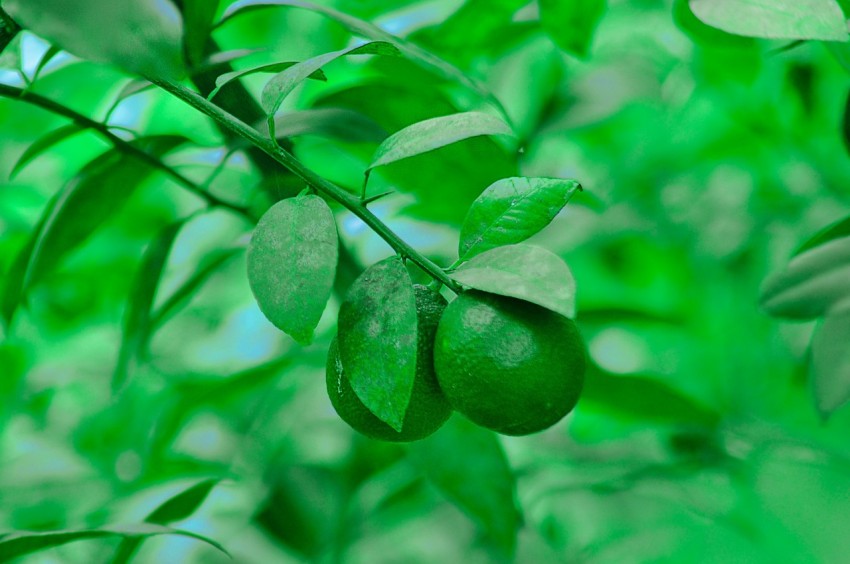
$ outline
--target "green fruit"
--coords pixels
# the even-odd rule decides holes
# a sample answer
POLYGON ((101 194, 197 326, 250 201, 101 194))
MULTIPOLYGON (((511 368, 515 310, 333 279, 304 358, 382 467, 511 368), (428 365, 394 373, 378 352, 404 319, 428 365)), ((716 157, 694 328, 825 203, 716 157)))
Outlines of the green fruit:
POLYGON ((439 325, 434 346, 435 368, 440 386, 453 408, 477 424, 506 435, 526 435, 546 429, 557 422, 573 409, 582 389, 586 364, 584 344, 574 323, 567 318, 539 306, 517 299, 471 290, 460 295, 446 308, 439 325))
POLYGON ((326 374, 326 384, 331 403, 341 418, 353 428, 366 436, 384 441, 407 442, 422 439, 439 429, 451 415, 451 407, 441 392, 434 373, 433 360, 433 345, 438 323, 446 304, 445 298, 424 286, 415 285, 415 294, 418 317, 417 334, 418 334, 416 372, 412 393, 402 426, 402 431, 398 432, 375 416, 357 397, 346 376, 338 351, 337 338, 333 339, 329 349, 326 374))

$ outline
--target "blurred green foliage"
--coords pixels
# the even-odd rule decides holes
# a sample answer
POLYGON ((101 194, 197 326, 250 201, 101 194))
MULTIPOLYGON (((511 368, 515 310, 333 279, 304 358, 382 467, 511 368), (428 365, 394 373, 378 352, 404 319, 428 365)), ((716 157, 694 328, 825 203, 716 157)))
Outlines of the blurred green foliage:
MULTIPOLYGON (((337 0, 326 3, 420 45, 477 79, 503 103, 522 142, 518 153, 492 138, 476 138, 374 170, 369 191, 397 190, 372 208, 412 245, 442 265, 452 261, 461 222, 470 204, 492 181, 517 175, 575 178, 585 187, 547 229, 529 240, 566 258, 578 282, 578 321, 593 361, 585 394, 572 416, 543 434, 522 438, 479 436, 458 418, 427 442, 409 448, 356 436, 334 413, 324 389, 324 363, 342 293, 361 268, 389 255, 388 247, 347 211, 335 210, 346 253, 313 345, 301 347, 265 321, 247 287, 244 247, 254 223, 224 208, 211 209, 162 172, 112 166, 103 223, 95 227, 81 211, 75 228, 92 234, 34 282, 11 323, 0 331, 0 531, 91 529, 118 523, 165 524, 217 540, 240 562, 485 562, 506 560, 515 546, 517 562, 733 561, 839 562, 849 553, 850 408, 823 422, 813 404, 807 379, 807 346, 815 323, 782 324, 758 309, 759 287, 808 237, 850 212, 850 164, 841 131, 848 85, 846 45, 747 39, 710 28, 695 18, 684 0, 610 0, 582 60, 561 51, 543 31, 535 2, 337 0), (125 385, 112 389, 126 318, 146 248, 176 221, 184 221, 161 267, 146 346, 133 353, 125 385), (183 494, 208 486, 203 496, 187 501, 183 494), (190 512, 166 504, 171 498, 190 504, 190 512)), ((305 126, 286 141, 305 165, 355 192, 383 133, 391 133, 420 120, 482 107, 480 96, 404 58, 340 59, 326 68, 328 82, 308 81, 284 102, 284 111, 331 109, 353 115, 349 127, 305 126)), ((26 148, 69 121, 21 101, 2 98, 0 109, 0 269, 6 282, 50 200, 109 145, 90 130, 65 138, 6 181, 26 148)), ((146 90, 120 100, 108 122, 142 135, 179 135, 194 142, 166 154, 163 161, 225 201, 257 212, 303 188, 287 172, 271 173, 243 146, 229 154, 212 123, 162 91, 146 90)), ((237 68, 310 57, 350 45, 351 33, 338 22, 307 10, 277 9, 246 13, 213 31, 220 50, 260 49, 232 63, 237 68)), ((96 119, 104 117, 130 79, 119 70, 58 53, 42 67, 30 90, 96 119)), ((192 538, 164 535, 127 548, 126 540, 105 538, 34 553, 21 562, 105 562, 130 549, 138 562, 219 562, 227 558, 192 538)), ((50 47, 26 30, 0 56, 0 82, 25 88, 50 47)), ((254 73, 242 82, 257 99, 267 77, 254 73)), ((209 25, 202 3, 186 2, 199 26, 209 25)), ((216 97, 250 107, 231 84, 216 97)), ((194 36, 189 50, 196 61, 200 41, 194 36)))

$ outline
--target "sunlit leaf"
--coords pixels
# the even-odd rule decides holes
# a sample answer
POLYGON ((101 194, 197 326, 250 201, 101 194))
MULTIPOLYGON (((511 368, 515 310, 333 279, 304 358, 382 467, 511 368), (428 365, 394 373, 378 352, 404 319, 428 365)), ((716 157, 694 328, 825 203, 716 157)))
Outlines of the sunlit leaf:
POLYGON ((0 561, 4 562, 24 555, 81 540, 108 538, 131 538, 148 537, 160 535, 177 535, 189 537, 206 543, 226 554, 228 553, 221 544, 205 536, 185 530, 181 530, 149 523, 142 523, 129 525, 115 525, 83 530, 65 530, 41 532, 17 531, 6 535, 0 538, 0 561))
POLYGON ((325 65, 342 56, 362 54, 390 56, 401 56, 400 52, 393 44, 383 41, 373 41, 367 43, 320 55, 289 67, 272 77, 263 89, 261 96, 261 102, 264 109, 269 115, 276 113, 283 101, 292 91, 296 86, 321 69, 325 65))
POLYGON ((539 0, 541 26, 556 44, 565 51, 580 57, 586 57, 596 28, 606 11, 607 0, 539 0))
POLYGON ((771 0, 767 2, 763 0, 690 0, 690 6, 695 16, 706 24, 730 33, 746 36, 776 39, 809 39, 844 42, 848 40, 848 31, 843 12, 835 0, 771 0))
MULTIPOLYGON (((133 156, 110 150, 87 164, 49 203, 29 241, 21 251, 6 276, 2 304, 2 315, 8 322, 28 289, 49 272, 69 253, 85 241, 129 199, 137 187, 156 170, 133 156)), ((174 136, 155 136, 132 141, 135 147, 154 156, 161 156, 185 142, 185 138, 174 136)))
POLYGON ((81 127, 74 123, 56 129, 41 137, 34 142, 27 148, 14 165, 9 175, 10 179, 15 177, 24 167, 42 154, 63 141, 81 131, 81 127))
POLYGON ((413 124, 395 133, 385 140, 377 149, 368 168, 371 169, 430 151, 469 138, 486 135, 513 135, 512 128, 501 119, 493 115, 480 112, 467 112, 434 118, 413 124))
POLYGON ((763 285, 761 295, 761 307, 770 314, 779 317, 802 320, 813 319, 829 312, 850 307, 850 237, 843 237, 832 240, 806 251, 792 259, 785 268, 769 277, 763 285))
POLYGON ((300 195, 277 203, 263 215, 254 231, 247 253, 248 279, 260 309, 273 324, 300 343, 307 344, 312 341, 313 332, 319 321, 332 291, 338 257, 338 237, 332 212, 323 199, 314 195, 300 195))
POLYGON ((339 108, 316 108, 316 109, 279 113, 275 117, 275 131, 278 138, 292 137, 307 134, 315 134, 350 142, 371 142, 378 143, 387 137, 387 132, 379 125, 371 119, 356 111, 339 108))
MULTIPOLYGON (((236 80, 252 74, 263 73, 278 73, 299 63, 294 62, 283 62, 260 65, 246 69, 232 71, 221 75, 216 78, 216 87, 208 94, 207 99, 211 99, 226 85, 236 80)), ((316 80, 326 81, 327 78, 322 70, 318 69, 306 77, 316 80)))
POLYGON ((149 245, 143 256, 128 298, 123 320, 121 345, 112 383, 113 390, 118 390, 125 384, 132 363, 144 355, 152 330, 151 311, 166 262, 175 239, 183 224, 182 220, 167 226, 149 245))
POLYGON ((811 369, 810 376, 817 407, 823 417, 827 417, 850 400, 850 311, 844 311, 827 315, 814 334, 811 346, 811 369))
POLYGON ((473 424, 460 416, 455 416, 433 435, 410 445, 411 459, 444 495, 480 525, 497 545, 509 556, 515 551, 518 530, 522 523, 522 517, 516 501, 516 482, 503 450, 494 433, 473 424))
POLYGON ((417 319, 414 288, 409 275, 400 258, 393 256, 370 267, 353 283, 339 312, 339 344, 340 357, 352 386, 359 399, 379 418, 400 432, 413 387, 417 352, 417 319))
POLYGON ((153 0, 127 0, 120 2, 109 0, 5 0, 2 7, 20 24, 65 50, 85 59, 113 64, 136 74, 172 78, 183 73, 181 50, 181 17, 172 3, 153 0))
POLYGON ((452 278, 464 286, 487 292, 516 298, 536 304, 570 318, 576 317, 576 284, 570 269, 560 257, 543 248, 525 244, 516 244, 491 249, 475 256, 452 273, 452 278))
POLYGON ((473 202, 461 227, 459 254, 462 261, 495 247, 524 241, 548 225, 566 204, 575 192, 581 189, 579 183, 573 180, 515 177, 498 181, 490 186, 473 202))

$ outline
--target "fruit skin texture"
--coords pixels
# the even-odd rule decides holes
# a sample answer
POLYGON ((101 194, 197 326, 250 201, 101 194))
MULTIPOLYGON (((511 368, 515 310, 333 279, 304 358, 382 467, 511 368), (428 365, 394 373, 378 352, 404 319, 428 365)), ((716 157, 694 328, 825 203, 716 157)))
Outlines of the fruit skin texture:
POLYGON ((434 349, 436 374, 441 387, 453 408, 477 424, 506 435, 524 435, 534 433, 550 427, 571 411, 577 402, 583 386, 586 358, 583 341, 573 321, 549 310, 522 300, 471 290, 460 295, 446 308, 438 328, 434 349))
POLYGON ((357 397, 346 376, 340 359, 336 336, 332 341, 328 353, 326 376, 327 391, 333 406, 341 418, 357 431, 373 439, 395 442, 407 442, 422 439, 439 429, 448 419, 452 411, 450 405, 439 388, 433 366, 433 345, 438 323, 447 302, 441 295, 421 285, 416 285, 414 289, 418 316, 418 332, 416 374, 411 398, 402 427, 402 431, 398 432, 375 416, 357 397))

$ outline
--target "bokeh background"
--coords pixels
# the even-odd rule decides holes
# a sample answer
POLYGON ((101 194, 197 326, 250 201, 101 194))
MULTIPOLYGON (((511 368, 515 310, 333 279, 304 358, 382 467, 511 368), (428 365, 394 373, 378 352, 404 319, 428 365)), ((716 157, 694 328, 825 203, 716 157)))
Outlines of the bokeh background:
MULTIPOLYGON (((485 562, 507 560, 492 532, 514 510, 523 514, 515 558, 521 562, 841 562, 850 554, 850 408, 820 420, 807 381, 807 347, 814 323, 783 324, 758 309, 759 286, 806 238, 850 211, 850 161, 841 135, 849 72, 827 46, 733 37, 700 24, 682 1, 611 0, 585 59, 563 53, 540 28, 535 7, 524 1, 322 1, 408 38, 484 82, 504 104, 520 136, 519 152, 495 139, 476 138, 375 171, 370 189, 399 191, 373 207, 400 235, 443 265, 454 261, 459 226, 471 201, 493 181, 516 174, 576 178, 586 189, 533 241, 565 257, 578 281, 579 321, 592 362, 585 394, 573 414, 543 434, 499 439, 516 482, 515 504, 472 515, 429 479, 413 449, 359 437, 336 416, 325 393, 324 364, 342 294, 358 271, 391 251, 351 214, 335 210, 348 255, 314 344, 301 348, 264 320, 247 287, 244 250, 253 224, 225 209, 210 210, 161 173, 145 178, 128 203, 31 290, 13 325, 0 332, 0 530, 46 530, 140 521, 158 504, 202 479, 219 480, 194 515, 173 525, 213 537, 243 562, 485 562), (133 361, 126 386, 112 392, 124 313, 145 249, 165 226, 187 216, 168 259, 155 304, 172 306, 157 319, 148 357, 133 361), (187 295, 171 299, 193 279, 187 295)), ((481 99, 403 58, 348 58, 327 67, 328 83, 312 81, 287 100, 287 112, 298 112, 289 141, 296 155, 317 173, 355 191, 377 143, 387 134, 425 118, 482 107, 481 99)), ((87 162, 110 147, 95 134, 85 131, 55 146, 9 180, 12 167, 29 145, 68 121, 20 101, 1 99, 0 109, 0 272, 8 272, 50 200, 87 162)), ((209 189, 220 198, 258 210, 303 188, 285 173, 264 176, 243 150, 228 153, 212 123, 162 91, 147 90, 119 101, 109 121, 141 134, 178 134, 196 142, 164 157, 167 163, 199 182, 221 167, 209 189)), ((256 49, 233 63, 236 68, 308 57, 349 45, 351 33, 335 21, 305 10, 276 9, 248 13, 214 31, 221 50, 256 49)), ((113 68, 58 54, 41 71, 31 90, 89 116, 103 118, 131 78, 113 68)), ((0 82, 23 87, 50 45, 25 31, 0 56, 0 82)), ((137 562, 216 562, 223 558, 205 544, 177 536, 146 540, 137 562)), ((27 556, 23 562, 109 562, 117 542, 100 539, 27 556)), ((448 447, 464 468, 457 481, 487 483, 491 470, 483 461, 448 447)), ((267 77, 252 74, 243 83, 256 96, 267 77)), ((129 168, 116 184, 132 186, 138 176, 129 168)))

